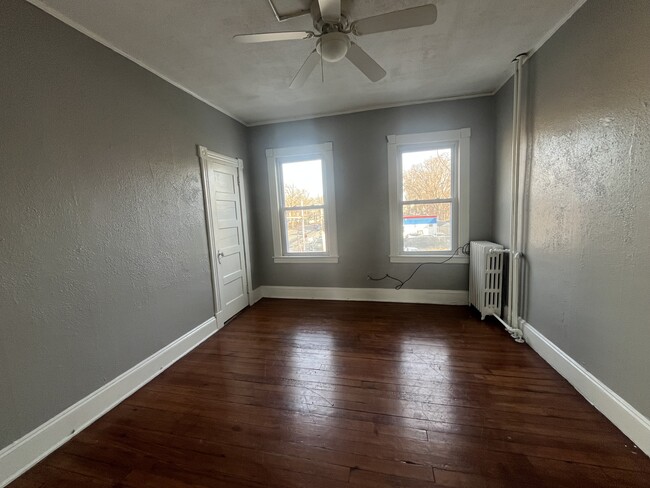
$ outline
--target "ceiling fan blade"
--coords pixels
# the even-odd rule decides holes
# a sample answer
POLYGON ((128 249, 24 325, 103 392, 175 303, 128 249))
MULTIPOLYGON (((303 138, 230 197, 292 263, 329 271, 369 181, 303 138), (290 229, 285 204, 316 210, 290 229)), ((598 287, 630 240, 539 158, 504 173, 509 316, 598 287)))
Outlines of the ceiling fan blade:
POLYGON ((309 31, 294 31, 290 32, 278 32, 264 33, 244 34, 236 35, 232 38, 239 43, 257 43, 290 40, 300 40, 313 38, 315 34, 309 31))
POLYGON ((320 56, 316 50, 314 49, 304 63, 290 84, 290 88, 297 88, 301 87, 318 64, 320 59, 320 56))
POLYGON ((322 18, 325 22, 334 23, 339 23, 341 16, 341 0, 318 0, 318 2, 322 18))
POLYGON ((360 36, 370 34, 414 27, 429 25, 434 23, 437 18, 437 8, 432 4, 411 8, 375 16, 359 20, 353 23, 351 27, 353 33, 360 36))
POLYGON ((347 53, 346 57, 363 73, 373 82, 379 81, 386 76, 386 71, 363 50, 355 43, 352 43, 347 53))

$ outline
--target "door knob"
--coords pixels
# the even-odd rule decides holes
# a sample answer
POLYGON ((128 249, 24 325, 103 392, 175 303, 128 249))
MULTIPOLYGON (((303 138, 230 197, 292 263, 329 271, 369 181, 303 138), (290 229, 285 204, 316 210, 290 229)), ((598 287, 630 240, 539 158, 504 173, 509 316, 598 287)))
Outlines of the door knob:
POLYGON ((217 257, 218 259, 219 264, 221 264, 221 257, 224 257, 225 255, 222 251, 218 251, 217 257))

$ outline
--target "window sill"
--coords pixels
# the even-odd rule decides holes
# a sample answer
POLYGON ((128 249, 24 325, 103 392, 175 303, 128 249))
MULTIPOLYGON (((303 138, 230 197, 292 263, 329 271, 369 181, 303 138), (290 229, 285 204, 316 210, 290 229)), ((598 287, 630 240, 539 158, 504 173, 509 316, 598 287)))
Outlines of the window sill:
POLYGON ((328 263, 335 264, 339 262, 339 256, 276 256, 273 258, 275 263, 300 263, 307 264, 324 263, 328 263))
POLYGON ((465 264, 469 263, 469 256, 463 255, 454 255, 450 260, 450 255, 399 255, 395 256, 390 256, 390 263, 425 263, 454 264, 465 264))

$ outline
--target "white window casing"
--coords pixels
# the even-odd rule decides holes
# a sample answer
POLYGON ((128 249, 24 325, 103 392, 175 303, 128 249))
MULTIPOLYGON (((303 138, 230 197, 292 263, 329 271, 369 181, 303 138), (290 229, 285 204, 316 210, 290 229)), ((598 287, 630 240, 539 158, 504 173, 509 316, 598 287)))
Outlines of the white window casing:
POLYGON ((271 218, 274 254, 273 258, 275 263, 338 263, 338 250, 336 216, 332 142, 320 144, 270 149, 266 150, 271 210, 271 218), (282 207, 280 166, 284 160, 299 161, 303 155, 306 160, 317 158, 321 160, 322 171, 325 230, 325 252, 288 253, 283 235, 283 225, 281 217, 282 207))
POLYGON ((470 142, 471 131, 468 127, 463 129, 414 134, 394 135, 387 135, 389 196, 390 244, 390 262, 395 263, 423 263, 427 262, 436 263, 446 262, 453 263, 468 263, 468 257, 459 252, 452 256, 453 250, 469 242, 469 204, 470 142), (402 191, 401 150, 407 146, 428 145, 439 146, 448 144, 455 149, 455 157, 452 156, 453 189, 452 214, 452 237, 453 249, 449 252, 424 252, 416 253, 404 251, 401 219, 402 209, 402 191))

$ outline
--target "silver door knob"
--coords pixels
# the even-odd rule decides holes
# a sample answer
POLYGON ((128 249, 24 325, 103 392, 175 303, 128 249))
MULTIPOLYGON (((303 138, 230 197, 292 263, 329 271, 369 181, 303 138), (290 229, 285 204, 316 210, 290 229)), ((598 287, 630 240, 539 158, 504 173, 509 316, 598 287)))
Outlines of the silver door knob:
POLYGON ((222 251, 218 251, 217 257, 218 259, 219 264, 221 264, 221 257, 224 257, 225 255, 222 251))

